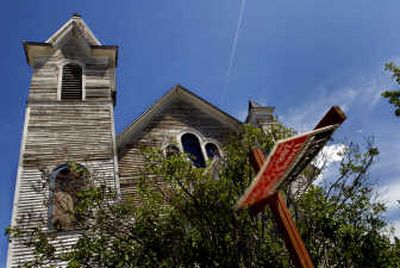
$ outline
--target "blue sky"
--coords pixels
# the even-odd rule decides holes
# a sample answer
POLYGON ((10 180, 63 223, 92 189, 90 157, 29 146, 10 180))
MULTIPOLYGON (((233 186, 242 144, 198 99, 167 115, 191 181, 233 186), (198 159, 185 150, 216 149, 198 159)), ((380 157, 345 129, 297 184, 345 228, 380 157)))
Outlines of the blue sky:
MULTIPOLYGON (((390 208, 386 216, 395 225, 400 226, 400 212, 392 200, 400 199, 400 141, 399 137, 400 119, 394 117, 392 108, 380 96, 381 89, 395 87, 388 74, 384 72, 384 63, 391 60, 400 62, 400 31, 398 24, 399 1, 345 0, 329 1, 249 0, 244 3, 239 0, 201 1, 182 0, 76 1, 20 1, 2 1, 2 14, 0 21, 2 26, 0 48, 2 55, 0 74, 2 93, 0 100, 0 203, 0 230, 4 229, 10 222, 12 203, 23 121, 24 108, 29 86, 30 70, 26 62, 21 44, 22 40, 44 41, 75 12, 80 12, 88 25, 103 44, 115 44, 119 46, 119 64, 117 72, 117 88, 116 127, 119 132, 167 90, 178 82, 241 120, 246 115, 248 98, 264 104, 275 106, 278 116, 283 122, 300 130, 310 129, 331 105, 339 104, 347 111, 349 119, 337 133, 336 141, 346 138, 362 142, 364 137, 373 136, 382 153, 371 172, 377 183, 377 188, 390 208), (241 7, 242 19, 236 44, 233 45, 241 7), (236 50, 232 58, 232 46, 236 50)), ((0 266, 4 266, 7 246, 5 237, 0 237, 0 266)))

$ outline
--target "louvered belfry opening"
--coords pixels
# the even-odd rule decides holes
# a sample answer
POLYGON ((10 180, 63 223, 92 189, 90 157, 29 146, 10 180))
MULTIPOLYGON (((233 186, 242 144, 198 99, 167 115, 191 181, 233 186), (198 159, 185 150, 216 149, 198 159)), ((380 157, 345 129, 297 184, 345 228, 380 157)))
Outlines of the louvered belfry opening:
POLYGON ((82 100, 82 68, 77 64, 72 63, 64 65, 62 73, 62 77, 61 98, 63 100, 82 100))

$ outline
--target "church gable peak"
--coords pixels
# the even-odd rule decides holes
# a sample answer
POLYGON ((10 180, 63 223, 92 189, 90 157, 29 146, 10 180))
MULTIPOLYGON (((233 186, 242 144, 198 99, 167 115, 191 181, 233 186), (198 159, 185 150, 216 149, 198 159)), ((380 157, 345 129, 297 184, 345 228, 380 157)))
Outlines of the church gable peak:
POLYGON ((46 42, 54 46, 60 43, 65 39, 70 36, 78 36, 86 41, 89 45, 100 46, 101 44, 99 40, 98 40, 79 14, 75 13, 68 21, 49 38, 46 42))
POLYGON ((237 131, 242 124, 239 120, 226 113, 204 99, 178 84, 159 99, 148 109, 119 134, 117 138, 117 147, 120 148, 131 141, 135 139, 145 131, 148 125, 150 125, 153 120, 159 116, 164 114, 165 111, 173 105, 178 103, 179 104, 174 106, 181 106, 182 111, 181 118, 188 116, 188 119, 192 121, 195 119, 187 115, 187 111, 197 111, 214 122, 219 122, 221 127, 222 126, 233 131, 237 131))

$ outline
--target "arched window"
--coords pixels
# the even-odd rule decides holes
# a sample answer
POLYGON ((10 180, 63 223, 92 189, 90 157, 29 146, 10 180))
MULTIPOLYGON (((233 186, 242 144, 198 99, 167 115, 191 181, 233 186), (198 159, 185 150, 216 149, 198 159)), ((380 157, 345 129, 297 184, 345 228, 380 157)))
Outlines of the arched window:
POLYGON ((169 144, 165 149, 165 156, 168 157, 176 155, 178 155, 180 152, 179 148, 174 144, 169 144))
POLYGON ((200 144, 199 140, 196 135, 189 133, 185 133, 181 138, 181 140, 184 152, 189 154, 193 163, 196 167, 205 167, 205 161, 200 144))
POLYGON ((50 191, 49 214, 49 226, 58 230, 72 229, 76 222, 74 208, 78 200, 77 194, 85 186, 88 173, 87 169, 81 165, 68 163, 58 167, 52 172, 50 180, 50 191))
POLYGON ((205 147, 207 155, 209 160, 212 160, 217 159, 221 157, 218 147, 213 143, 207 143, 205 147))
POLYGON ((62 70, 61 93, 61 100, 82 100, 82 69, 80 65, 74 63, 70 63, 65 65, 64 65, 62 70))

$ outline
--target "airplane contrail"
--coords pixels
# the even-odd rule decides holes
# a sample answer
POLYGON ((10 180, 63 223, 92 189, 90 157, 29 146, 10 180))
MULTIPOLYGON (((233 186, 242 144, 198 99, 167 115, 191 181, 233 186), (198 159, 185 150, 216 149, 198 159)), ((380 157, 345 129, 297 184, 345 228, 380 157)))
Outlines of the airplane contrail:
POLYGON ((222 97, 222 103, 224 103, 226 92, 229 83, 229 79, 231 74, 233 63, 236 52, 237 45, 240 33, 241 24, 242 24, 243 15, 246 3, 246 0, 241 0, 241 3, 239 16, 234 36, 228 67, 225 76, 225 80, 223 89, 221 97, 222 97))

